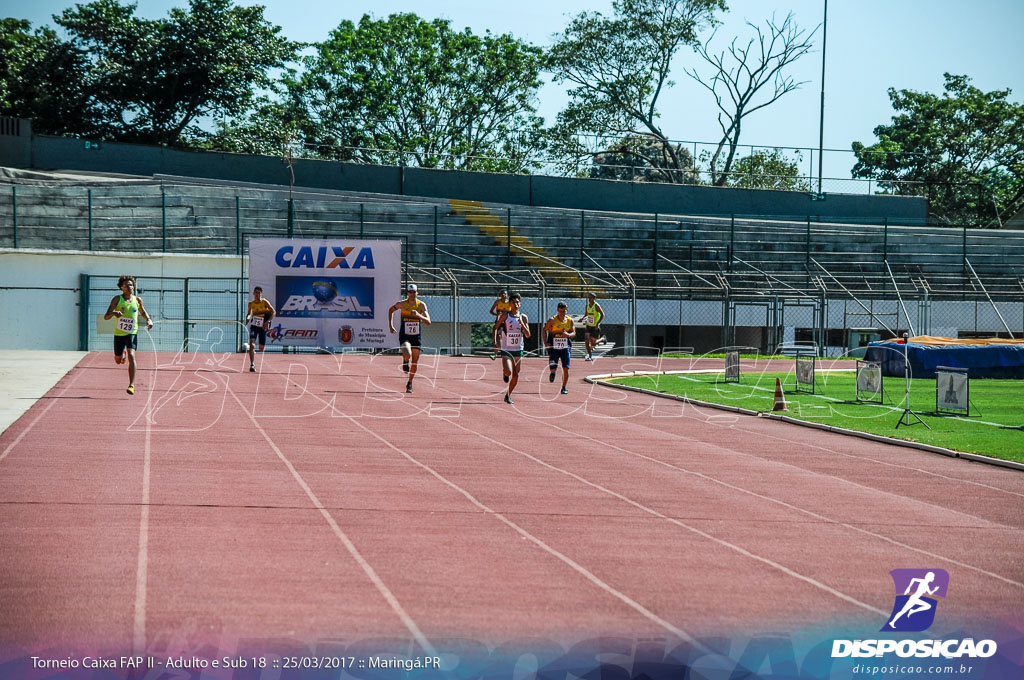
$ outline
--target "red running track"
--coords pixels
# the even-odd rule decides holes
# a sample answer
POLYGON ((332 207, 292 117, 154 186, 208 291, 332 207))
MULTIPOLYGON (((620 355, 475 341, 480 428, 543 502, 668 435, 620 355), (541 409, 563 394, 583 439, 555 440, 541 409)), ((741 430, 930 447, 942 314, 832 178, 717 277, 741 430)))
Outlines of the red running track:
POLYGON ((892 568, 943 568, 951 574, 950 596, 941 605, 946 627, 1002 622, 1021 628, 1024 590, 1024 473, 583 384, 584 373, 688 368, 687 360, 606 359, 574 363, 569 396, 548 383, 545 360, 527 358, 514 407, 504 404, 499 364, 483 358, 424 357, 413 394, 406 395, 397 357, 266 355, 257 374, 246 373, 241 355, 141 355, 137 395, 125 395, 126 374, 104 352, 90 354, 0 438, 0 642, 6 651, 84 648, 119 653, 247 638, 313 640, 386 636, 420 641, 462 636, 493 644, 530 635, 569 642, 604 634, 673 639, 845 626, 874 635, 893 605, 892 568))

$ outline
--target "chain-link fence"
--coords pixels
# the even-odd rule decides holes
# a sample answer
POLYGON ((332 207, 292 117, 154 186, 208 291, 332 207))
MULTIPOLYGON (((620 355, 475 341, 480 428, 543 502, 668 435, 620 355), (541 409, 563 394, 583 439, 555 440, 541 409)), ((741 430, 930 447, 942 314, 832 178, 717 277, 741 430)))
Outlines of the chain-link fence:
MULTIPOLYGON (((493 306, 502 290, 519 295, 534 332, 526 347, 535 353, 544 349, 540 331, 545 321, 556 314, 558 302, 565 302, 573 319, 583 318, 589 292, 594 294, 605 316, 600 323, 603 339, 597 351, 603 354, 654 354, 686 351, 701 354, 737 345, 771 355, 797 345, 813 345, 821 356, 840 356, 866 346, 868 342, 909 334, 964 338, 985 337, 1024 338, 1024 288, 1015 294, 968 288, 938 294, 894 277, 886 290, 876 280, 856 289, 816 276, 809 288, 778 281, 764 281, 755 289, 742 277, 725 274, 532 270, 462 270, 408 266, 403 276, 416 283, 435 323, 424 329, 424 343, 445 354, 489 353, 495 316, 493 306)), ((143 341, 145 348, 162 351, 240 351, 247 338, 242 322, 249 289, 246 277, 230 278, 139 278, 139 292, 156 324, 143 341)), ((116 290, 116 276, 83 276, 82 350, 107 348, 113 328, 101 320, 116 290)), ((267 346, 272 351, 291 351, 283 337, 271 335, 267 346)))

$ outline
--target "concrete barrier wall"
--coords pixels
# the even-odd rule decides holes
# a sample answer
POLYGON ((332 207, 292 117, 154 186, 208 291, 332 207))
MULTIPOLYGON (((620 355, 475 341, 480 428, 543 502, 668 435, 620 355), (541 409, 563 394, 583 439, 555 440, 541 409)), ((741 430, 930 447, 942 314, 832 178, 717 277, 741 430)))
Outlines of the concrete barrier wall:
MULTIPOLYGON (((173 351, 180 348, 186 325, 181 312, 181 279, 223 278, 229 280, 200 296, 231 327, 239 300, 233 290, 242 263, 237 256, 153 255, 0 249, 0 305, 6 323, 0 337, 0 349, 37 349, 74 350, 79 348, 80 326, 81 274, 115 277, 126 272, 136 275, 148 311, 162 326, 153 332, 160 351, 173 351), (154 292, 163 285, 170 290, 164 298, 154 292), (157 277, 173 278, 172 285, 164 285, 157 277)), ((1018 338, 1024 330, 1024 302, 999 302, 1002 321, 986 301, 938 301, 906 300, 907 312, 918 325, 916 332, 954 336, 966 332, 996 333, 1003 330, 1003 319, 1018 338), (925 328, 920 323, 924 316, 929 320, 925 328)), ((714 300, 637 300, 638 338, 663 336, 672 328, 705 329, 708 346, 697 349, 705 352, 719 346, 724 303, 714 300)), ((449 298, 425 296, 435 321, 424 340, 433 348, 449 347, 451 335, 449 298)), ((491 322, 486 311, 492 298, 465 297, 459 300, 459 344, 469 347, 470 324, 491 322)), ((601 299, 608 318, 608 330, 621 345, 630 316, 628 299, 601 299)), ((829 300, 827 320, 828 328, 843 328, 845 324, 864 325, 863 313, 849 300, 829 300)), ((737 308, 737 327, 753 330, 764 328, 766 308, 744 304, 737 308)), ((94 332, 95 314, 118 292, 110 280, 108 289, 91 289, 92 309, 85 320, 94 332)), ((785 326, 810 327, 815 321, 808 308, 789 308, 783 322, 785 326)), ((896 314, 898 302, 890 299, 863 300, 878 314, 896 314)), ((534 322, 541 322, 554 311, 554 300, 549 298, 546 313, 541 313, 533 297, 524 306, 534 322)), ((193 309, 189 319, 200 322, 187 332, 203 336, 202 309, 193 309)), ((109 338, 92 333, 91 350, 109 350, 109 338)), ((571 313, 582 313, 582 300, 569 300, 571 313)), ((687 344, 697 343, 691 332, 687 344)))
MULTIPOLYGON (((815 217, 879 222, 887 218, 891 224, 922 224, 927 216, 927 202, 925 198, 838 194, 828 194, 824 200, 816 201, 804 192, 758 190, 621 182, 601 180, 466 172, 353 164, 313 160, 295 160, 295 186, 440 198, 452 198, 509 204, 629 212, 717 215, 752 215, 791 218, 815 217)), ((189 151, 103 141, 98 149, 87 149, 83 140, 34 135, 31 142, 31 164, 26 166, 24 153, 0 145, 0 165, 46 170, 69 169, 144 175, 165 174, 283 185, 289 185, 289 171, 280 158, 216 152, 189 151)))
MULTIPOLYGON (((141 256, 133 253, 88 253, 72 251, 39 251, 0 249, 0 307, 3 311, 5 331, 0 334, 0 349, 35 349, 78 350, 80 332, 79 307, 81 299, 80 275, 118 276, 124 274, 134 274, 138 279, 144 302, 147 277, 239 277, 241 261, 237 256, 189 255, 170 254, 141 256)), ((147 303, 147 309, 154 318, 160 320, 160 310, 147 303)), ((109 298, 119 294, 115 287, 109 290, 109 298)))
MULTIPOLYGON (((43 136, 35 136, 33 140, 33 169, 46 170, 69 169, 142 175, 166 174, 289 186, 289 169, 280 158, 205 151, 191 151, 122 143, 102 142, 99 149, 86 149, 83 140, 43 136)), ((362 165, 299 159, 294 162, 295 185, 302 187, 401 194, 401 179, 398 167, 362 165)), ((0 154, 0 165, 8 160, 0 154)))
POLYGON ((27 168, 32 167, 32 129, 31 120, 10 117, 0 116, 0 165, 6 165, 10 167, 27 168))

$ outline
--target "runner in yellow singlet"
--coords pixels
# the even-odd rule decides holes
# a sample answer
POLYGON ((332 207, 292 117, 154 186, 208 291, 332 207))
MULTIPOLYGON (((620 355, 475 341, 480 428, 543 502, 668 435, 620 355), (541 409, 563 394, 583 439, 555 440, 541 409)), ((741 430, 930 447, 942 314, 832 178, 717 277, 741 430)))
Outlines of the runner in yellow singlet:
MULTIPOLYGON (((498 297, 493 303, 489 313, 497 319, 502 313, 506 313, 511 310, 511 305, 508 299, 509 295, 508 290, 501 290, 498 297)), ((491 359, 493 360, 497 357, 499 348, 498 344, 494 344, 491 359)))
POLYGON ((118 278, 118 286, 123 294, 113 297, 104 316, 105 321, 114 318, 118 319, 114 334, 114 354, 117 365, 128 362, 129 382, 126 392, 131 396, 135 393, 136 358, 135 354, 137 347, 138 321, 140 313, 146 320, 148 330, 153 328, 153 321, 143 305, 142 298, 135 295, 136 279, 130 275, 124 275, 118 278))
POLYGON ((567 314, 567 303, 559 302, 557 306, 557 314, 549 319, 544 328, 544 334, 548 351, 550 372, 548 381, 554 383, 559 360, 562 364, 563 372, 561 394, 567 394, 567 385, 569 373, 571 341, 576 335, 574 321, 567 314))
POLYGON ((256 372, 254 361, 255 349, 255 344, 258 339, 261 354, 265 349, 267 329, 276 312, 272 305, 262 295, 262 287, 256 286, 253 292, 253 300, 249 302, 245 323, 249 329, 248 353, 250 360, 250 372, 256 372))
POLYGON ((593 352, 594 348, 602 339, 600 324, 604 317, 603 309, 596 301, 596 295, 593 292, 589 293, 584 316, 579 319, 585 324, 585 336, 586 354, 585 361, 593 361, 593 352))
POLYGON ((409 284, 407 288, 407 298, 392 305, 388 311, 388 319, 391 333, 397 333, 394 324, 394 312, 401 310, 399 341, 403 359, 402 370, 409 374, 406 390, 407 394, 413 392, 413 382, 417 369, 418 362, 421 352, 421 324, 430 325, 431 321, 426 304, 417 298, 418 294, 417 285, 409 284))

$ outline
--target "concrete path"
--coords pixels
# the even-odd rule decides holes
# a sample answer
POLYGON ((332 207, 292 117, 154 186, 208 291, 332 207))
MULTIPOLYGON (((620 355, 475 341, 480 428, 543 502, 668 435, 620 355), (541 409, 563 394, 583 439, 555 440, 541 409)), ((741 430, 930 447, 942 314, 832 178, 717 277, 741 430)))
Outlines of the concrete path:
POLYGON ((87 352, 66 351, 17 350, 0 350, 0 433, 5 431, 40 398, 41 398, 85 356, 87 352))

